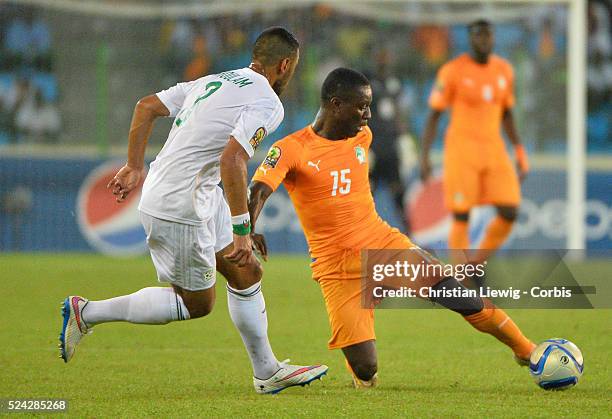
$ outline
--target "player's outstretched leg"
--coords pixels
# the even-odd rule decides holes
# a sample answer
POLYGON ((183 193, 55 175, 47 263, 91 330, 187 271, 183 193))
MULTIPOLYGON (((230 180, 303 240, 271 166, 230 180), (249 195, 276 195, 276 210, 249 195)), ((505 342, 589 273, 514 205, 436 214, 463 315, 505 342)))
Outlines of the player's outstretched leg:
MULTIPOLYGON (((523 335, 521 331, 511 318, 501 309, 497 307, 489 301, 478 297, 439 297, 431 300, 460 314, 476 329, 484 333, 490 334, 512 349, 516 359, 521 365, 528 361, 529 357, 536 345, 523 335)), ((455 278, 447 277, 433 287, 435 290, 445 289, 449 290, 454 289, 464 290, 464 288, 455 278)), ((458 292, 453 295, 461 295, 464 293, 458 292)))
POLYGON ((513 350, 515 360, 519 365, 524 366, 529 365, 529 358, 536 345, 531 341, 525 337, 519 328, 504 310, 497 307, 488 300, 484 300, 484 307, 480 312, 470 315, 464 316, 465 320, 469 322, 474 328, 482 332, 490 334, 508 346, 513 350))
POLYGON ((230 245, 216 254, 217 270, 228 280, 227 289, 228 309, 232 320, 240 334, 252 364, 253 372, 253 381, 256 392, 263 394, 274 394, 292 386, 309 384, 312 380, 319 379, 326 374, 328 367, 324 365, 315 365, 305 366, 288 364, 287 361, 279 362, 275 356, 270 345, 267 332, 268 324, 265 302, 261 288, 261 280, 263 272, 259 262, 244 267, 240 267, 227 261, 223 256, 231 252, 234 244, 230 245))
POLYGON ((354 387, 360 389, 372 388, 376 386, 378 378, 377 371, 377 357, 375 341, 371 340, 341 348, 345 357, 347 368, 351 374, 354 387))
POLYGON ((74 354, 76 347, 84 335, 90 332, 92 327, 101 323, 122 321, 138 324, 166 324, 173 321, 185 320, 204 316, 212 310, 215 298, 214 287, 208 289, 195 291, 188 291, 175 286, 174 288, 168 287, 148 287, 131 294, 100 301, 93 301, 77 296, 67 297, 62 306, 63 323, 60 335, 60 355, 65 362, 69 362, 74 354))

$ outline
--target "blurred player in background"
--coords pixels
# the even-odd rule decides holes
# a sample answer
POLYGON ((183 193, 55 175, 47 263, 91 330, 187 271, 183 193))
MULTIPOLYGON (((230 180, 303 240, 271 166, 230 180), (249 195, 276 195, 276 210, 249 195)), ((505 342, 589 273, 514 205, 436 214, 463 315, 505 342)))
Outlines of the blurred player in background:
POLYGON ((498 214, 488 226, 479 251, 472 261, 481 261, 503 244, 509 235, 518 213, 521 198, 519 180, 525 177, 529 167, 526 153, 515 127, 512 111, 515 100, 513 92, 514 78, 512 66, 505 60, 491 53, 494 42, 492 26, 487 20, 478 20, 468 26, 471 48, 471 52, 461 55, 444 65, 439 71, 429 102, 432 109, 426 123, 421 160, 421 177, 424 182, 431 176, 431 166, 429 152, 435 138, 440 117, 446 109, 451 109, 450 123, 445 136, 443 181, 446 206, 454 214, 448 242, 450 249, 469 249, 469 220, 471 208, 480 205, 494 205, 498 214), (518 177, 507 151, 500 131, 501 126, 514 147, 518 177))
POLYGON ((105 322, 120 321, 144 324, 160 324, 205 316, 212 310, 215 299, 216 269, 227 279, 227 296, 230 315, 241 336, 252 363, 255 389, 260 393, 274 393, 293 385, 302 385, 325 374, 327 367, 319 365, 304 367, 278 362, 268 342, 265 304, 261 289, 262 268, 252 252, 249 215, 247 205, 247 162, 266 135, 274 131, 282 121, 285 112, 278 97, 293 76, 299 57, 299 43, 291 33, 279 26, 262 32, 255 42, 250 67, 207 76, 192 82, 182 83, 140 100, 135 108, 129 134, 128 161, 109 184, 119 203, 140 184, 144 165, 145 148, 155 119, 166 115, 175 118, 166 143, 152 164, 144 185, 139 209, 152 259, 160 282, 170 283, 173 287, 149 287, 128 295, 101 301, 91 301, 78 296, 69 296, 64 303, 64 322, 60 340, 61 355, 66 363, 71 359, 80 340, 92 327, 105 322), (223 182, 227 203, 218 184, 223 182))
MULTIPOLYGON (((377 358, 375 340, 373 309, 362 307, 362 270, 361 251, 365 249, 412 249, 413 264, 431 261, 431 257, 412 243, 409 238, 382 220, 377 213, 371 192, 368 173, 368 156, 373 134, 367 126, 371 113, 372 90, 366 77, 352 69, 338 68, 330 73, 323 84, 321 94, 321 107, 314 124, 292 134, 275 143, 254 176, 250 189, 249 211, 254 224, 266 200, 280 184, 284 184, 294 205, 310 248, 313 277, 320 285, 327 308, 332 334, 328 345, 329 349, 341 348, 345 356, 356 387, 372 387, 377 381, 377 358)), ((431 300, 461 314, 475 329, 492 335, 511 348, 517 361, 525 366, 535 345, 525 337, 505 312, 479 297, 441 297, 431 300)), ((424 277, 416 279, 416 284, 428 284, 437 290, 443 289, 460 291, 464 289, 454 277, 424 277)), ((259 234, 252 239, 263 256, 267 255, 266 243, 259 234)))
POLYGON ((377 140, 372 143, 373 161, 373 167, 370 175, 373 195, 380 185, 387 185, 393 198, 396 209, 402 219, 405 232, 410 233, 409 223, 404 208, 404 193, 406 189, 400 175, 401 154, 399 148, 400 137, 406 133, 406 128, 400 110, 399 98, 401 91, 401 81, 390 73, 390 52, 382 49, 376 56, 376 71, 370 79, 373 92, 373 100, 371 110, 371 118, 369 125, 372 131, 376 133, 377 140))

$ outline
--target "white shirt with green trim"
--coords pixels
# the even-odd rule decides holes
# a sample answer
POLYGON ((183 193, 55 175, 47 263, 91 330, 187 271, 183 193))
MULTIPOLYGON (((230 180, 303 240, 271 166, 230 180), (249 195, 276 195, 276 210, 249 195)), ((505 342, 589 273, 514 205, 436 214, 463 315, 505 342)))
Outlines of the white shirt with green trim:
POLYGON ((170 132, 164 146, 150 166, 143 188, 139 209, 152 216, 167 220, 196 225, 206 221, 213 215, 215 203, 211 201, 211 192, 220 182, 220 157, 230 137, 234 137, 252 158, 254 150, 268 134, 272 133, 280 124, 284 116, 282 103, 264 76, 248 68, 244 68, 203 77, 193 82, 180 83, 156 94, 170 112, 169 116, 175 118, 170 132))

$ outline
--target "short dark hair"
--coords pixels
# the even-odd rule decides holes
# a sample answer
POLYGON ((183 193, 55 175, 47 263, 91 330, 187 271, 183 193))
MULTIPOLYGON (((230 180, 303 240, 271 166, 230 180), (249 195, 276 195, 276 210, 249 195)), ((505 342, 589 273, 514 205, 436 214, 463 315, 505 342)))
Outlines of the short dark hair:
POLYGON ((480 19, 476 20, 468 24, 467 28, 469 33, 470 33, 474 30, 480 27, 487 27, 491 28, 492 27, 492 23, 488 20, 484 19, 480 19))
POLYGON ((370 86, 370 83, 366 76, 358 71, 347 68, 339 67, 330 72, 323 83, 321 91, 321 101, 329 101, 333 97, 338 97, 346 100, 350 95, 354 94, 355 90, 360 87, 370 86))
POLYGON ((264 65, 273 65, 285 58, 291 57, 299 48, 299 42, 291 32, 282 27, 275 26, 265 29, 257 38, 253 46, 253 50, 252 57, 260 62, 264 65))

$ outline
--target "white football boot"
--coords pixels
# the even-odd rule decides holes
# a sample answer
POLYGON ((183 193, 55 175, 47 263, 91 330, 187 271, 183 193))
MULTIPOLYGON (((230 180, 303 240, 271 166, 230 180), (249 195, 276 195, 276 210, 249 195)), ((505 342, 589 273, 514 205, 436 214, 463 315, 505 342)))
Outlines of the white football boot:
POLYGON ((68 296, 62 304, 63 324, 59 339, 60 356, 66 363, 70 361, 74 354, 76 347, 84 335, 91 333, 92 329, 88 328, 82 318, 82 311, 89 301, 81 296, 68 296))
POLYGON ((328 371, 328 367, 324 365, 301 366, 288 364, 290 360, 288 359, 280 363, 280 367, 278 371, 269 378, 264 380, 254 377, 253 381, 256 392, 260 394, 275 394, 289 387, 300 385, 304 386, 317 379, 321 379, 328 371))

